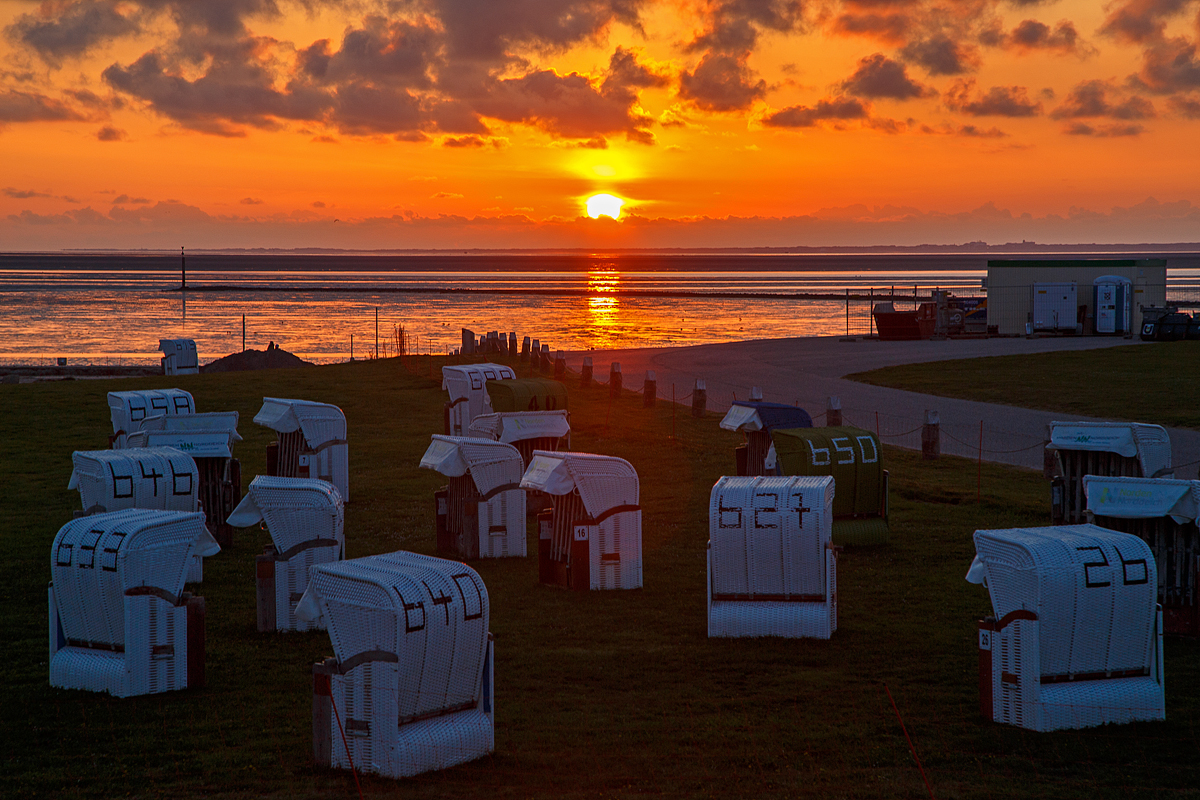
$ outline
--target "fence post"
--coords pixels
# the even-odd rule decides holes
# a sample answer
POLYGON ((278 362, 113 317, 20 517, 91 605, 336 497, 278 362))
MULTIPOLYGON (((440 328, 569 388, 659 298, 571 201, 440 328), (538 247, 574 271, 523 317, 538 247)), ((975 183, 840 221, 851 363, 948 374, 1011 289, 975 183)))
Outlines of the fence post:
POLYGON ((925 410, 925 423, 922 428, 922 459, 931 460, 937 459, 940 454, 940 432, 939 413, 935 410, 925 410))
POLYGON ((705 416, 707 395, 705 380, 701 379, 697 379, 694 387, 692 399, 692 416, 699 417, 705 416))
POLYGON ((593 361, 591 356, 585 356, 581 370, 581 380, 580 384, 582 388, 586 388, 590 387, 593 377, 593 361))
POLYGON ((530 354, 530 359, 531 365, 535 370, 539 367, 541 347, 540 341, 537 339, 533 339, 530 354))
POLYGON ((540 359, 540 369, 544 372, 551 372, 553 368, 553 364, 550 353, 550 349, 548 344, 542 344, 540 359))
POLYGON ((523 339, 520 357, 520 362, 528 362, 530 355, 531 342, 530 337, 526 336, 523 339))
POLYGON ((614 399, 618 397, 622 388, 622 379, 621 366, 619 362, 612 362, 610 369, 609 384, 609 393, 610 399, 614 399))
POLYGON ((461 351, 463 355, 473 355, 475 351, 475 336, 472 330, 461 328, 461 351))
POLYGON ((517 355, 517 336, 515 332, 510 332, 508 336, 509 343, 508 344, 508 350, 510 355, 515 356, 517 355))
POLYGON ((839 396, 828 396, 826 410, 826 426, 834 427, 843 425, 842 418, 842 411, 839 396))
POLYGON ((655 406, 657 393, 656 380, 656 374, 654 370, 648 370, 645 378, 643 390, 643 407, 649 408, 655 406))
POLYGON ((560 350, 556 352, 554 364, 554 376, 556 380, 561 380, 565 377, 566 367, 566 361, 564 352, 560 350))
POLYGON ((756 386, 753 386, 750 391, 749 397, 749 401, 754 402, 762 402, 763 398, 762 392, 760 388, 756 386))

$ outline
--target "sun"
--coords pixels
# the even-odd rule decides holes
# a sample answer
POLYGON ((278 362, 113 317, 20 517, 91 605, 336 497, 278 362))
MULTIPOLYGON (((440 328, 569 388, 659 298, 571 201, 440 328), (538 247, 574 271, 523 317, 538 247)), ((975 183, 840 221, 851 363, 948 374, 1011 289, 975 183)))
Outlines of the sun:
POLYGON ((615 219, 619 218, 621 208, 625 201, 615 196, 608 194, 598 194, 588 198, 586 202, 588 216, 594 219, 604 215, 615 219))

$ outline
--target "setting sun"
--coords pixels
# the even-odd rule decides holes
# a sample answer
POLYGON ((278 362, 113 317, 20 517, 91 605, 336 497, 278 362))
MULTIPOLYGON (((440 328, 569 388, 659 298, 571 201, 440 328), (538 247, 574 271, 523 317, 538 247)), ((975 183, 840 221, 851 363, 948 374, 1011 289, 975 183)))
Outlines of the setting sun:
POLYGON ((586 201, 587 213, 593 219, 603 216, 608 216, 614 219, 618 219, 624 200, 609 194, 599 194, 591 197, 586 201))

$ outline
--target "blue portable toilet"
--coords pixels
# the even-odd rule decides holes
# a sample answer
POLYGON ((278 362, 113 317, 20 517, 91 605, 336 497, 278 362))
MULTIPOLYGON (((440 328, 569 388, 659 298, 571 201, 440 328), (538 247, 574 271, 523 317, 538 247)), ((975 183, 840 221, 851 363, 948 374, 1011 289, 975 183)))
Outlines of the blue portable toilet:
POLYGON ((1094 307, 1094 329, 1096 334, 1123 334, 1131 332, 1132 310, 1132 283, 1130 279, 1114 275, 1097 277, 1094 281, 1093 291, 1094 307))

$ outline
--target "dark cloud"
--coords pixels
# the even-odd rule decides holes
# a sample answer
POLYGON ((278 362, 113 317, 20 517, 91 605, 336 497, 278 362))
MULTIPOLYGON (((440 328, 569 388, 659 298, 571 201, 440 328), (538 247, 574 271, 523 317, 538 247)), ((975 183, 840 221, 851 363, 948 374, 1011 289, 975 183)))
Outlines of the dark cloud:
POLYGON ((771 127, 793 128, 800 127, 811 127, 824 120, 842 121, 867 119, 870 114, 869 106, 858 98, 842 96, 831 98, 822 98, 813 107, 797 106, 789 107, 769 115, 763 119, 764 125, 771 127))
POLYGON ((958 80, 943 96, 944 105, 950 110, 975 116, 1031 117, 1039 115, 1042 111, 1042 103, 1030 100, 1026 87, 1021 86, 993 87, 983 94, 975 94, 975 80, 958 80))
POLYGON ((150 204, 151 200, 143 197, 132 197, 126 194, 122 194, 112 200, 113 205, 123 205, 127 204, 138 205, 150 204))
POLYGON ((1138 136, 1145 131, 1144 127, 1139 124, 1120 124, 1092 125, 1078 120, 1065 126, 1062 132, 1068 135, 1089 136, 1101 138, 1138 136))
POLYGON ((1169 99, 1168 104, 1175 113, 1187 119, 1200 119, 1200 99, 1193 97, 1176 96, 1169 99))
POLYGON ((1176 37, 1157 42, 1146 48, 1143 55, 1143 65, 1135 79, 1136 83, 1152 92, 1165 94, 1200 89, 1200 61, 1197 57, 1197 44, 1182 37, 1176 37))
MULTIPOLYGON (((447 137, 442 140, 442 146, 449 148, 483 148, 489 146, 490 141, 483 137, 470 135, 459 137, 447 137)), ((445 193, 434 194, 433 197, 446 196, 451 196, 445 193)))
POLYGON ((984 129, 978 128, 976 125, 960 125, 957 131, 957 135, 972 138, 1001 138, 1009 136, 1005 132, 995 127, 984 129))
POLYGON ((803 23, 804 8, 800 0, 719 0, 704 7, 706 29, 688 45, 688 52, 699 52, 722 53, 734 55, 744 54, 754 49, 761 31, 771 31, 787 33, 800 29, 803 23))
POLYGON ((832 29, 834 33, 848 36, 852 35, 870 37, 885 43, 894 44, 904 41, 913 25, 913 21, 908 14, 900 13, 860 13, 858 14, 841 14, 834 19, 832 29))
POLYGON ((856 71, 847 79, 840 84, 841 88, 848 93, 864 97, 877 98, 887 98, 901 100, 930 96, 934 91, 909 77, 905 66, 901 63, 890 59, 880 53, 875 53, 860 60, 856 71))
POLYGON ((518 78, 500 80, 491 85, 487 95, 474 102, 475 109, 484 116, 510 122, 520 122, 538 127, 554 135, 569 138, 589 139, 599 134, 636 133, 649 127, 654 120, 634 112, 631 107, 632 97, 619 82, 595 87, 583 76, 576 73, 561 75, 549 70, 539 70, 518 78))
POLYGON ((432 87, 431 69, 437 67, 440 35, 429 23, 416 24, 405 21, 391 21, 379 16, 369 16, 360 28, 346 30, 340 50, 331 53, 328 40, 321 40, 300 51, 297 57, 297 69, 306 77, 318 83, 329 84, 364 81, 375 84, 420 89, 432 87))
POLYGON ((444 29, 449 58, 457 60, 497 63, 506 61, 509 53, 522 47, 561 50, 577 43, 595 38, 616 20, 637 27, 642 0, 510 0, 506 2, 481 2, 477 0, 431 0, 426 7, 439 19, 444 29))
POLYGON ((33 190, 19 190, 13 187, 5 187, 1 192, 8 197, 17 199, 50 198, 55 196, 49 193, 40 192, 33 190))
POLYGON ((1167 22, 1171 18, 1183 12, 1193 0, 1125 0, 1111 10, 1100 29, 1102 33, 1124 42, 1139 43, 1161 38, 1167 22))
POLYGON ((1083 57, 1094 55, 1098 52, 1094 47, 1083 40, 1072 22, 1068 20, 1061 20, 1052 27, 1037 20, 1024 20, 1006 34, 998 21, 984 29, 978 37, 980 42, 987 46, 998 47, 1022 53, 1045 51, 1057 52, 1063 54, 1073 54, 1083 57))
POLYGON ((1110 100, 1110 94, 1119 93, 1108 81, 1093 80, 1078 84, 1063 101, 1061 105, 1052 111, 1050 117, 1057 119, 1073 119, 1095 117, 1106 117, 1123 120, 1141 120, 1156 116, 1155 109, 1150 101, 1138 95, 1132 95, 1124 99, 1110 100))
POLYGON ((37 93, 8 90, 0 92, 0 126, 6 123, 50 121, 81 121, 89 119, 89 115, 59 100, 37 93))
POLYGON ((128 134, 124 130, 111 126, 104 126, 97 131, 96 136, 99 141, 106 142, 124 141, 128 138, 128 134))
POLYGON ((326 119, 344 133, 359 134, 409 132, 419 131, 425 123, 425 116, 422 111, 420 98, 403 89, 354 82, 337 88, 335 105, 328 113, 326 119))
POLYGON ((79 0, 66 4, 44 4, 37 14, 23 14, 5 29, 5 34, 12 40, 33 50, 49 63, 58 64, 62 59, 81 55, 94 46, 136 31, 137 22, 122 12, 123 5, 115 0, 79 0))
POLYGON ((246 197, 239 200, 239 204, 246 205, 259 205, 264 204, 264 201, 260 199, 251 197, 246 197))
POLYGON ((694 70, 681 74, 679 94, 683 99, 690 101, 700 108, 711 111, 723 112, 743 110, 764 96, 767 88, 764 80, 756 79, 756 74, 747 66, 745 58, 722 54, 709 54, 704 56, 694 70))
POLYGON ((981 60, 975 48, 960 43, 943 34, 939 34, 930 38, 909 43, 900 52, 902 57, 921 66, 931 75, 958 75, 978 69, 981 60))

